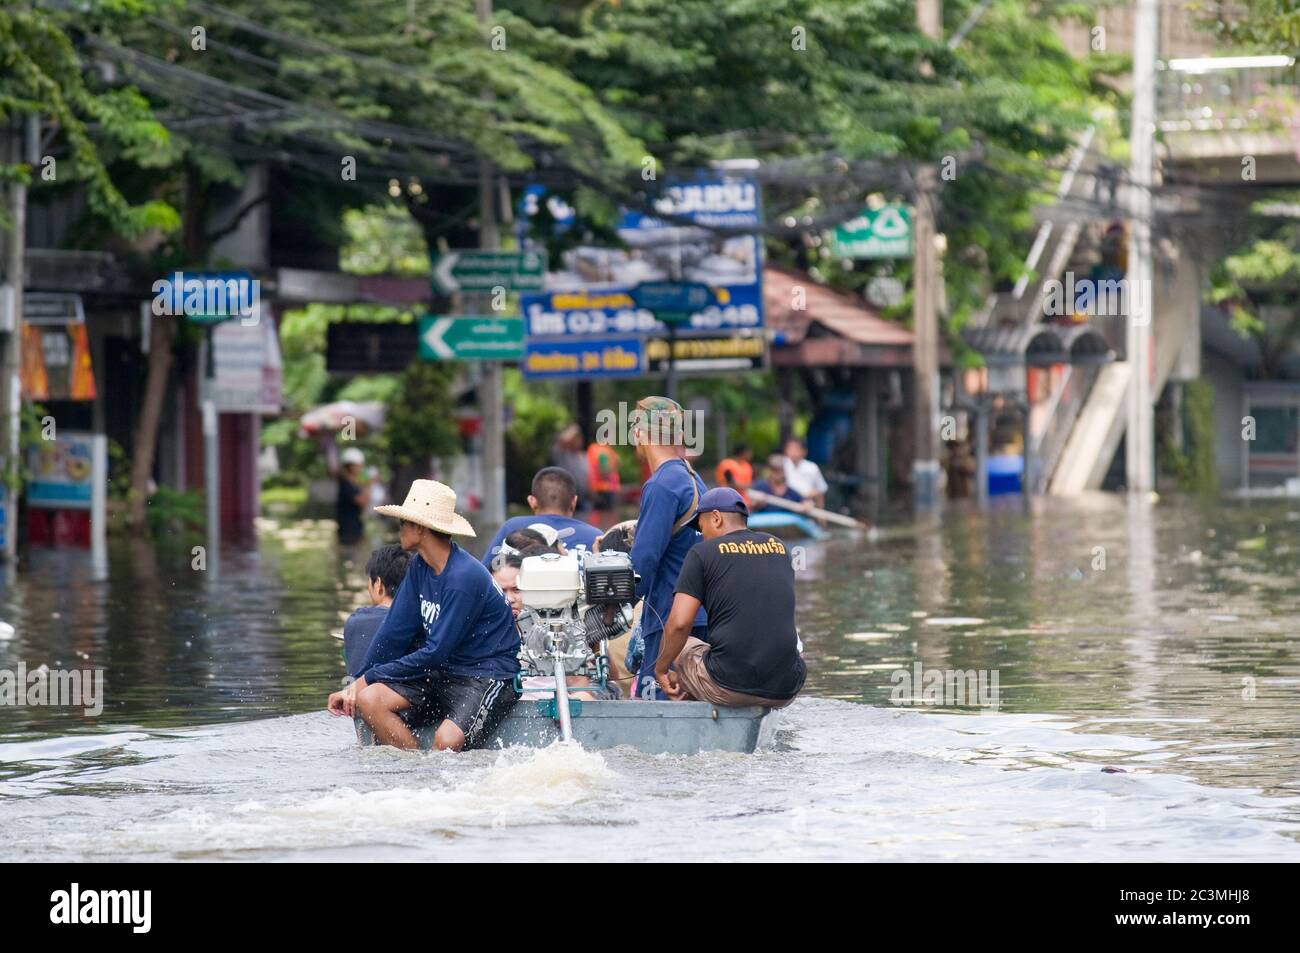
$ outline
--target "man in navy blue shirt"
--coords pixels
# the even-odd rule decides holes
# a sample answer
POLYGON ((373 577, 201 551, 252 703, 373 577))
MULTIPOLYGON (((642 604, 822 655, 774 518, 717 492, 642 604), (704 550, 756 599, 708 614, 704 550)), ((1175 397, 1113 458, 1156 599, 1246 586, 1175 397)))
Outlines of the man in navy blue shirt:
MULTIPOLYGON (((640 579, 636 594, 644 599, 640 621, 645 649, 636 684, 640 698, 661 699, 656 683, 655 666, 663 631, 672 607, 677 579, 687 553, 702 537, 698 530, 688 524, 695 514, 699 499, 708 488, 685 460, 683 409, 675 401, 664 397, 647 397, 638 402, 632 435, 638 459, 647 464, 652 474, 642 488, 640 509, 630 556, 640 579)), ((702 608, 697 617, 698 638, 705 639, 706 616, 702 608)))
MULTIPOLYGON (((804 509, 811 509, 813 504, 787 483, 785 469, 785 458, 775 454, 768 461, 767 479, 754 482, 751 487, 760 493, 797 503, 804 504, 804 509)), ((755 499, 751 507, 756 511, 764 508, 766 504, 755 499)))
POLYGON ((413 554, 389 612, 354 675, 357 680, 329 697, 328 710, 337 715, 361 715, 380 743, 411 749, 419 746, 409 724, 438 723, 433 746, 440 750, 461 750, 482 744, 519 698, 512 683, 518 671, 519 636, 508 601, 482 565, 453 542, 452 535, 474 536, 472 526, 455 511, 456 496, 451 488, 431 480, 415 480, 403 504, 376 507, 376 512, 401 520, 399 541, 403 549, 413 554))
POLYGON ((504 522, 490 543, 482 559, 484 566, 493 569, 492 560, 501 553, 503 540, 511 533, 539 522, 555 530, 566 551, 591 551, 601 532, 590 524, 573 517, 578 501, 578 487, 573 475, 561 467, 549 466, 538 471, 533 479, 531 491, 527 501, 534 515, 514 517, 504 522))

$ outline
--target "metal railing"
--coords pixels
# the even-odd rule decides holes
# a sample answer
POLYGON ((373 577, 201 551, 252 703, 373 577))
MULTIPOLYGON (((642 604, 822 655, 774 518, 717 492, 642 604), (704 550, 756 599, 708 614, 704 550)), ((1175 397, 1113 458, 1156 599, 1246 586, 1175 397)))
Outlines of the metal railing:
POLYGON ((1075 423, 1085 403, 1099 372, 1099 366, 1085 365, 1067 365, 1060 382, 1042 413, 1042 424, 1029 433, 1033 471, 1027 475, 1026 485, 1033 494, 1039 495, 1044 492, 1060 459, 1075 423))

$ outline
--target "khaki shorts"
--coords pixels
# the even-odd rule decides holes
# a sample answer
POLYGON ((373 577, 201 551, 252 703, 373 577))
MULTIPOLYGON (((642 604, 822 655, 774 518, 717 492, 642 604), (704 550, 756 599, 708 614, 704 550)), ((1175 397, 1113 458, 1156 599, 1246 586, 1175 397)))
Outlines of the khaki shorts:
POLYGON ((726 707, 736 707, 761 706, 771 708, 783 708, 792 703, 795 698, 781 699, 767 698, 734 691, 718 685, 709 674, 703 660, 709 649, 709 645, 696 637, 688 637, 684 647, 675 660, 674 667, 682 686, 691 698, 726 707))

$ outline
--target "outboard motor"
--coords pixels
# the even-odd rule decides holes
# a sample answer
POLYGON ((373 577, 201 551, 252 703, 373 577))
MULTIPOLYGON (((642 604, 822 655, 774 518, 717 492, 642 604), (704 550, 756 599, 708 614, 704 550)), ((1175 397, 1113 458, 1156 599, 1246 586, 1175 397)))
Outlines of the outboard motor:
POLYGON ((603 685, 607 679, 607 642, 631 628, 637 578, 628 553, 613 552, 583 555, 548 553, 523 559, 517 584, 525 604, 516 621, 521 634, 521 662, 525 675, 552 675, 555 680, 556 708, 564 741, 572 738, 566 676, 580 673, 603 685))

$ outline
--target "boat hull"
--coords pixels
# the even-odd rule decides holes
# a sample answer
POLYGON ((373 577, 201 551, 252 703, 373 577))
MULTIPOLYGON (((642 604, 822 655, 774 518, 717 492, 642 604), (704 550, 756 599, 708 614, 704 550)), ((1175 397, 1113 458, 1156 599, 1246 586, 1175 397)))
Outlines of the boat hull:
POLYGON ((765 531, 784 539, 810 538, 816 540, 826 539, 830 534, 809 517, 791 512, 774 512, 764 511, 749 515, 747 522, 748 529, 765 531))
MULTIPOLYGON (((628 746, 649 754, 695 754, 706 751, 751 753, 771 740, 779 714, 760 707, 727 708, 704 702, 573 700, 571 704, 573 738, 586 748, 595 750, 628 746)), ((521 700, 484 745, 488 748, 523 747, 547 747, 561 738, 553 700, 521 700)), ((436 725, 414 729, 421 748, 430 750, 436 725)), ((374 736, 359 717, 355 719, 358 741, 363 745, 375 744, 374 736)))

